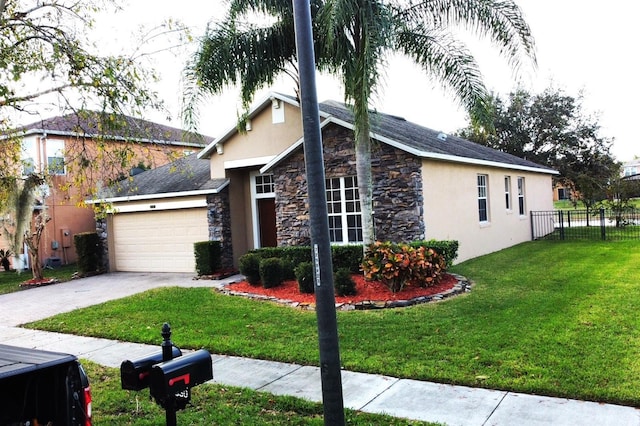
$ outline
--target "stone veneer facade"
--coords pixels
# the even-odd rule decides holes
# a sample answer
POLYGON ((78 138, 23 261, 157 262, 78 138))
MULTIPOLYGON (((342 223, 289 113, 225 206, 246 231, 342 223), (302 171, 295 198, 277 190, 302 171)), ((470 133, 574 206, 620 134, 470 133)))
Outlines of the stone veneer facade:
POLYGON ((231 217, 228 186, 224 190, 217 194, 211 194, 207 196, 207 204, 208 210, 207 215, 209 230, 209 241, 221 241, 221 264, 222 268, 233 268, 233 253, 231 229, 231 217))
MULTIPOLYGON (((376 240, 384 241, 405 242, 424 239, 425 235, 421 163, 419 158, 383 143, 374 142, 372 149, 372 170, 374 182, 373 194, 375 234, 376 240)), ((276 217, 278 240, 278 246, 310 245, 309 217, 309 207, 307 199, 307 188, 303 150, 299 149, 288 157, 285 161, 274 168, 276 217)), ((355 154, 353 132, 336 125, 331 125, 323 130, 323 146, 326 178, 356 176, 355 154)))

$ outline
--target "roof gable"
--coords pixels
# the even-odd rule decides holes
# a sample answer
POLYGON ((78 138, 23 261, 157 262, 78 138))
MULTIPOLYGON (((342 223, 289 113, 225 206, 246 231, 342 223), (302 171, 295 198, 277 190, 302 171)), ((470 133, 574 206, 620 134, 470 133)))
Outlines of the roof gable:
MULTIPOLYGON (((271 92, 249 110, 246 117, 247 120, 251 120, 263 112, 266 108, 270 107, 275 100, 284 102, 297 108, 300 108, 300 104, 296 98, 276 92, 271 92)), ((234 125, 226 130, 223 134, 211 141, 198 155, 199 158, 209 158, 216 148, 221 146, 239 132, 237 123, 234 123, 234 125)))

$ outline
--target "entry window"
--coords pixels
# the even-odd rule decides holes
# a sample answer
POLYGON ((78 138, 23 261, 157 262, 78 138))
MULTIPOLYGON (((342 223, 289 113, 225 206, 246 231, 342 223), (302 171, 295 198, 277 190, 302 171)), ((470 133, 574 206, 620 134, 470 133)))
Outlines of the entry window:
POLYGON ((255 176, 255 186, 256 194, 274 194, 274 180, 272 174, 266 174, 264 175, 259 175, 255 176))
POLYGON ((330 238, 331 243, 353 243, 362 242, 362 218, 356 176, 349 177, 343 177, 326 179, 326 191, 330 238))
POLYGON ((64 141, 58 140, 47 140, 46 143, 47 171, 48 169, 49 174, 57 175, 61 175, 65 174, 64 155, 64 141))
POLYGON ((488 176, 483 174, 477 176, 478 203, 478 208, 479 220, 482 224, 488 222, 489 217, 488 194, 488 176))
POLYGON ((511 210, 512 208, 511 195, 511 177, 509 176, 505 176, 504 180, 505 188, 505 206, 506 210, 511 210))
POLYGON ((519 215, 523 216, 526 213, 525 208, 525 178, 523 177, 518 177, 517 183, 518 187, 518 203, 519 215))

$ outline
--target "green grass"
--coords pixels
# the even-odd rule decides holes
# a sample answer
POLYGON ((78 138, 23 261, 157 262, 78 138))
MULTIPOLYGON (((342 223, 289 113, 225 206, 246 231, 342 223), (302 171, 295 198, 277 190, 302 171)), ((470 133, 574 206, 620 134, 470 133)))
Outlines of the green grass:
MULTIPOLYGON (((559 200, 554 202, 554 210, 571 210, 578 209, 580 210, 587 209, 582 201, 577 201, 576 205, 570 200, 559 200)), ((636 198, 629 200, 630 205, 637 209, 640 208, 640 198, 636 198)))
MULTIPOLYGON (((251 390, 225 386, 204 384, 193 388, 191 403, 185 410, 178 411, 176 417, 179 425, 323 425, 322 405, 291 397, 260 393, 251 390)), ((165 424, 165 411, 150 399, 148 390, 137 392, 121 390, 118 370, 101 366, 84 360, 83 365, 91 379, 93 416, 93 425, 154 425, 165 424)), ((364 413, 346 410, 346 422, 350 425, 390 425, 394 426, 427 425, 435 425, 431 423, 404 420, 387 416, 364 413)))
MULTIPOLYGON (((640 316, 637 309, 640 290, 640 242, 561 242, 535 241, 462 263, 452 269, 476 282, 471 293, 442 302, 401 309, 366 311, 338 312, 341 359, 345 369, 447 383, 640 406, 640 316)), ((318 363, 317 334, 315 313, 273 304, 222 295, 210 289, 165 288, 62 315, 33 324, 36 328, 155 344, 161 343, 160 328, 165 321, 172 325, 174 343, 185 348, 208 348, 211 352, 314 365, 318 363)))
MULTIPOLYGON (((32 278, 33 276, 30 270, 20 272, 10 271, 8 272, 4 271, 0 272, 0 294, 4 294, 28 289, 19 286, 21 283, 32 278)), ((70 264, 54 269, 44 269, 44 278, 56 278, 62 281, 68 281, 77 270, 76 264, 70 264)))

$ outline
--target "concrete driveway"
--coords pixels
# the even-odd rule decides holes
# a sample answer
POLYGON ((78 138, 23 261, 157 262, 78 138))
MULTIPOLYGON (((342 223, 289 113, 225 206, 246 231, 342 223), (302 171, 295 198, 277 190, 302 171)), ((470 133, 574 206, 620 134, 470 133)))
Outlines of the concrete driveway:
POLYGON ((16 326, 62 313, 139 293, 153 288, 164 287, 220 287, 229 282, 237 281, 241 276, 230 277, 224 280, 194 280, 195 274, 173 273, 149 273, 117 272, 78 279, 51 285, 29 289, 0 296, 0 324, 4 326, 16 326))

